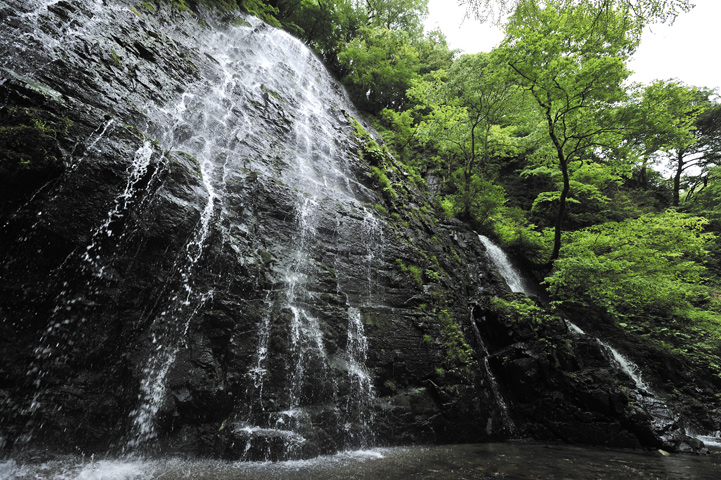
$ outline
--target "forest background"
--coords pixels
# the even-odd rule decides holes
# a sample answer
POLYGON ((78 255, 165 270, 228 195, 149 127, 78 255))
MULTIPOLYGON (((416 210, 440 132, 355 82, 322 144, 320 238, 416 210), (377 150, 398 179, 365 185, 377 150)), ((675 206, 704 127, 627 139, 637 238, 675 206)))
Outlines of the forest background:
MULTIPOLYGON (((592 309, 638 338, 681 356, 691 366, 721 377, 721 104, 718 92, 702 85, 688 85, 674 79, 661 79, 645 84, 630 82, 629 60, 638 48, 644 26, 656 22, 669 22, 693 7, 688 0, 457 0, 474 20, 502 23, 506 38, 490 52, 464 55, 449 48, 442 32, 424 30, 428 0, 164 0, 184 10, 200 3, 248 11, 300 38, 318 54, 383 138, 379 145, 372 141, 364 153, 373 157, 373 176, 391 206, 399 203, 398 182, 408 182, 432 194, 436 215, 458 218, 499 243, 536 274, 556 309, 592 309)), ((403 220, 393 209, 378 205, 379 213, 403 220)), ((530 304, 520 301, 514 306, 520 314, 529 315, 530 304)), ((142 5, 152 11, 154 3, 146 1, 142 5)))

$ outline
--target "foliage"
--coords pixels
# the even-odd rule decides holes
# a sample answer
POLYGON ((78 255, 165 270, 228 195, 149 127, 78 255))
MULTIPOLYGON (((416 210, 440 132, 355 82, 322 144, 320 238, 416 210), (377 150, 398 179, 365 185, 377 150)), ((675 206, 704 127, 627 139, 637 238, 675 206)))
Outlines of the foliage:
POLYGON ((420 67, 417 50, 411 45, 409 34, 402 30, 391 30, 384 27, 361 27, 358 36, 347 43, 338 55, 340 66, 345 73, 343 81, 355 103, 364 109, 376 114, 385 108, 401 109, 405 101, 405 92, 410 86, 420 67))
POLYGON ((704 183, 692 197, 685 203, 685 207, 694 214, 701 215, 710 221, 708 229, 716 234, 716 238, 709 244, 709 249, 710 253, 707 264, 708 268, 714 272, 717 279, 721 276, 721 166, 714 166, 709 169, 704 179, 704 183))
MULTIPOLYGON (((572 5, 585 4, 601 15, 612 9, 618 10, 641 25, 659 22, 673 21, 679 13, 689 11, 693 6, 690 0, 563 0, 564 5, 572 5)), ((510 14, 519 8, 536 5, 539 0, 458 0, 458 4, 467 6, 469 12, 483 22, 489 20, 500 23, 510 14)))
POLYGON ((510 299, 496 297, 491 300, 491 311, 500 316, 506 321, 523 323, 535 327, 549 323, 558 319, 550 314, 547 309, 537 305, 534 301, 527 297, 521 297, 510 299))
POLYGON ((415 284, 419 287, 423 287, 423 272, 421 268, 417 266, 413 265, 407 265, 400 259, 396 259, 396 264, 401 271, 405 274, 409 275, 413 280, 415 284))
MULTIPOLYGON (((628 173, 619 171, 615 166, 602 163, 583 163, 569 174, 569 191, 567 211, 567 226, 575 229, 609 221, 618 221, 639 216, 642 212, 631 200, 621 187, 628 177, 628 173)), ((558 204, 563 186, 561 175, 557 170, 549 167, 526 168, 520 175, 536 180, 557 185, 555 190, 541 191, 533 201, 531 208, 533 222, 545 224, 552 224, 558 208, 558 204)))
POLYGON ((566 204, 570 189, 570 170, 574 162, 589 161, 597 148, 608 143, 614 143, 613 134, 617 132, 617 125, 611 113, 615 104, 624 100, 624 91, 621 84, 630 73, 624 62, 638 44, 630 33, 632 26, 622 12, 608 11, 604 22, 598 23, 593 9, 586 4, 568 5, 563 2, 548 0, 541 6, 535 4, 523 9, 518 9, 506 26, 506 38, 498 54, 508 65, 520 85, 532 95, 546 123, 548 138, 552 143, 558 168, 562 176, 562 187, 558 200, 558 208, 554 224, 554 247, 551 257, 552 262, 557 258, 560 250, 566 204))
POLYGON ((647 187, 647 167, 664 159, 672 173, 673 189, 673 205, 678 206, 680 202, 682 185, 689 178, 689 172, 695 172, 690 177, 700 178, 698 170, 705 171, 709 166, 718 161, 721 151, 718 140, 721 135, 721 128, 715 118, 721 117, 721 110, 711 99, 713 92, 695 87, 684 85, 676 81, 658 81, 652 83, 639 92, 635 92, 634 99, 626 106, 629 128, 625 144, 631 149, 635 149, 640 160, 640 179, 643 186, 647 187))
POLYGON ((373 166, 371 168, 373 176, 383 193, 384 197, 389 201, 397 200, 398 196, 385 172, 382 168, 373 166))
POLYGON ((705 285, 706 269, 703 263, 707 252, 706 248, 713 235, 704 231, 708 221, 701 217, 693 217, 670 210, 661 214, 648 214, 635 219, 622 222, 611 222, 587 228, 569 235, 569 242, 562 250, 562 254, 556 262, 552 274, 544 281, 553 299, 561 302, 603 309, 620 318, 652 317, 657 318, 686 318, 708 299, 708 289, 705 285))
POLYGON ((506 202, 505 191, 502 187, 474 173, 468 177, 463 169, 458 169, 453 176, 453 182, 454 192, 445 197, 446 207, 452 216, 473 220, 482 226, 493 220, 506 202))
POLYGON ((708 247, 715 237, 705 230, 709 221, 701 217, 693 217, 670 210, 661 214, 650 214, 620 223, 608 223, 588 228, 574 233, 555 263, 553 273, 544 281, 556 304, 580 306, 608 312, 621 326, 632 333, 644 336, 670 351, 682 355, 686 360, 704 368, 710 367, 717 374, 721 374, 721 305, 716 289, 708 284, 708 274, 704 262, 708 255, 708 247))
POLYGON ((442 309, 438 314, 438 318, 441 324, 443 343, 446 349, 447 362, 451 365, 463 365, 468 369, 472 368, 474 364, 473 355, 473 350, 467 342, 460 327, 454 320, 450 312, 446 309, 442 309))

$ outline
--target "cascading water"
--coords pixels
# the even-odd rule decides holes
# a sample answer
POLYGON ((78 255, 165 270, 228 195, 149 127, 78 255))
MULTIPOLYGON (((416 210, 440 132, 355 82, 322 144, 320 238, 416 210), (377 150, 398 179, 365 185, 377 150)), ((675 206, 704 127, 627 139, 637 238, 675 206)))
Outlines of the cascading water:
MULTIPOLYGON (((225 185, 238 176, 238 169, 253 168, 256 175, 279 179, 293 208, 296 236, 288 246, 285 261, 277 266, 278 285, 268 292, 264 303, 266 310, 257 328, 257 350, 246 377, 245 397, 238 402, 236 416, 226 425, 238 445, 232 455, 245 459, 293 458, 302 455, 307 443, 305 435, 314 434, 316 410, 327 410, 346 420, 339 420, 338 430, 362 430, 345 434, 344 448, 367 446, 373 386, 364 366, 367 346, 358 303, 347 305, 347 375, 352 386, 342 402, 338 399, 337 373, 332 372, 316 304, 320 301, 313 289, 317 269, 318 231, 328 223, 336 223, 336 214, 328 205, 339 205, 344 209, 366 211, 366 215, 349 227, 369 232, 367 241, 373 241, 378 227, 355 194, 364 188, 349 176, 334 134, 344 99, 341 91, 325 72, 323 66, 301 43, 286 34, 249 19, 252 25, 233 28, 211 37, 203 46, 205 55, 214 60, 206 80, 193 85, 174 109, 160 109, 152 115, 149 129, 166 150, 181 151, 198 161, 207 201, 184 255, 176 261, 177 287, 168 287, 158 303, 164 307, 151 325, 151 348, 157 350, 144 367, 139 404, 132 414, 133 428, 129 445, 134 448, 145 445, 156 436, 154 423, 166 394, 165 386, 188 328, 207 302, 212 302, 213 292, 196 291, 193 280, 207 248, 208 239, 218 231, 222 242, 232 242, 231 233, 224 228, 225 216, 234 214, 227 208, 225 185), (280 363, 271 347, 272 336, 279 322, 286 322, 289 347, 280 363), (282 390, 265 388, 267 377, 286 376, 282 390), (246 158, 275 157, 275 165, 248 164, 246 158), (244 112, 260 109, 261 124, 248 121, 244 112), (328 92, 335 92, 337 105, 330 109, 327 103, 328 92), (263 110, 287 119, 283 125, 274 118, 264 118, 263 110), (276 137, 272 142, 260 138, 269 133, 276 137), (270 371, 272 365, 282 365, 283 371, 270 371)), ((376 245, 363 246, 368 252, 376 250, 376 245)))
POLYGON ((494 243, 487 237, 483 235, 478 235, 479 239, 486 248, 487 255, 491 261, 497 268, 508 285, 512 292, 523 293, 530 296, 530 292, 525 288, 523 279, 520 273, 514 268, 504 251, 494 243))
POLYGON ((371 427, 373 422, 372 403, 374 396, 374 390, 371 378, 366 368, 367 352, 368 347, 360 312, 357 308, 351 307, 348 311, 348 323, 347 350, 349 365, 349 393, 344 410, 344 427, 347 433, 347 441, 352 446, 358 445, 362 448, 368 448, 372 435, 371 427))
MULTIPOLYGON (((530 295, 524 284, 521 274, 513 267, 509 259, 503 250, 486 237, 479 234, 479 238, 486 248, 489 257, 513 292, 522 293, 530 295)), ((632 379, 640 391, 650 392, 648 385, 643 381, 639 372, 639 367, 625 357, 617 350, 601 340, 596 338, 599 345, 609 355, 609 359, 615 367, 622 371, 632 379)), ((587 335, 582 329, 569 320, 563 319, 570 331, 576 335, 582 336, 587 335)))
POLYGON ((219 56, 221 69, 217 78, 195 85, 194 92, 184 94, 180 102, 173 109, 159 109, 151 120, 151 125, 166 150, 177 150, 197 160, 207 199, 194 231, 185 247, 184 253, 176 260, 176 275, 179 281, 165 293, 168 298, 158 300, 165 306, 152 323, 152 348, 157 352, 150 356, 144 368, 138 407, 131 413, 133 427, 128 442, 130 448, 142 447, 155 437, 154 421, 165 395, 165 379, 176 357, 177 350, 182 347, 190 324, 201 309, 213 296, 213 291, 200 291, 194 283, 199 261, 203 257, 208 239, 221 214, 229 158, 234 152, 231 142, 243 139, 250 128, 244 117, 233 112, 231 96, 240 83, 229 71, 232 59, 219 56))
MULTIPOLYGON (((516 426, 510 415, 509 409, 501 391, 499 385, 491 368, 489 361, 489 353, 487 347, 474 318, 473 311, 471 307, 471 312, 469 317, 471 328, 476 338, 476 343, 480 348, 482 356, 482 364, 486 377, 489 381, 495 402, 502 424, 503 429, 508 436, 514 436, 517 432, 516 426)), ((489 425, 488 430, 493 431, 493 425, 489 425)))
MULTIPOLYGON (((176 401, 171 387, 175 372, 192 354, 187 334, 216 305, 233 294, 233 279, 217 281, 211 289, 203 279, 223 269, 206 270, 213 249, 232 249, 243 255, 238 236, 252 236, 252 226, 235 228, 228 225, 249 211, 238 185, 275 191, 290 215, 280 221, 295 231, 293 238, 275 238, 271 275, 255 284, 263 311, 256 318, 257 346, 253 361, 243 365, 242 386, 231 385, 235 414, 224 421, 236 450, 227 455, 240 458, 280 459, 320 453, 302 450, 319 435, 318 419, 330 414, 337 423, 321 427, 337 440, 323 451, 369 446, 374 394, 371 378, 365 367, 367 348, 362 312, 372 295, 373 255, 382 250, 382 234, 377 221, 365 205, 370 198, 365 187, 350 174, 348 160, 351 152, 347 137, 338 135, 352 113, 344 93, 318 60, 301 42, 250 17, 219 27, 198 39, 169 30, 163 44, 191 54, 196 61, 185 71, 186 81, 176 81, 181 72, 171 68, 166 88, 146 104, 136 103, 136 97, 110 99, 127 118, 109 118, 100 108, 92 114, 102 119, 77 155, 69 151, 62 179, 38 191, 62 191, 68 177, 85 176, 104 147, 103 140, 128 130, 127 119, 132 118, 144 136, 157 140, 155 148, 146 142, 131 158, 111 157, 127 165, 126 180, 100 224, 88 236, 87 247, 72 254, 58 269, 58 276, 75 277, 84 286, 65 285, 55 297, 55 311, 36 348, 29 375, 38 393, 28 400, 22 414, 28 416, 41 409, 48 414, 54 400, 43 392, 42 382, 51 366, 65 361, 59 332, 71 329, 76 322, 94 322, 110 304, 94 298, 102 285, 117 281, 131 265, 118 263, 128 259, 127 249, 138 248, 137 237, 126 236, 127 223, 135 229, 151 214, 139 211, 154 202, 153 196, 167 176, 189 171, 196 179, 186 192, 165 192, 194 224, 168 264, 168 272, 140 318, 135 318, 132 335, 142 336, 139 348, 128 356, 138 385, 136 404, 128 416, 125 452, 141 452, 157 443, 164 408, 176 401), (345 223, 339 238, 350 232, 362 232, 367 291, 363 298, 350 294, 340 308, 348 322, 334 340, 346 345, 339 354, 344 360, 330 358, 317 284, 323 246, 322 239, 342 215, 345 223), (273 345, 287 341, 281 352, 273 345)), ((109 66, 100 83, 117 74, 131 91, 159 86, 144 70, 158 59, 143 38, 128 45, 105 33, 114 19, 152 29, 138 12, 121 2, 86 1, 74 6, 58 1, 34 0, 23 5, 12 28, 18 42, 1 45, 3 56, 18 57, 20 48, 37 61, 18 62, 12 77, 43 80, 56 58, 74 54, 80 63, 96 54, 109 66), (54 28, 36 31, 26 25, 44 21, 54 28), (89 17, 86 22, 64 22, 74 15, 89 17)), ((44 89, 42 94, 67 103, 60 93, 44 89)), ((63 197, 50 194, 46 203, 61 202, 63 197)), ((34 195, 19 210, 34 208, 34 195)), ((342 261, 336 267, 338 277, 345 275, 342 261)), ((233 315, 241 318, 246 314, 236 306, 233 315)))
MULTIPOLYGON (((348 323, 346 349, 349 364, 348 373, 349 392, 346 403, 343 418, 346 435, 346 444, 351 447, 358 446, 365 448, 373 443, 373 424, 374 420, 373 407, 375 392, 370 374, 366 367, 368 344, 359 308, 351 305, 348 309, 348 323)), ((363 258, 366 280, 365 292, 360 292, 361 300, 354 302, 364 306, 373 306, 377 292, 377 267, 383 260, 383 230, 377 218, 368 210, 364 208, 361 228, 360 241, 365 250, 363 258)), ((338 293, 343 293, 343 281, 339 278, 337 284, 338 293)), ((348 238, 347 243, 353 244, 348 238)))
MULTIPOLYGON (((678 417, 653 391, 649 385, 643 379, 640 371, 640 367, 623 355, 615 348, 598 338, 594 339, 606 356, 611 366, 631 379, 636 386, 635 401, 642 406, 654 417, 653 428, 659 433, 661 438, 668 441, 677 429, 678 417)), ((522 277, 513 267, 510 261, 503 251, 486 237, 479 235, 479 239, 486 247, 490 258, 513 292, 529 294, 524 285, 522 277)), ((569 320, 563 319, 572 334, 581 337, 586 336, 586 332, 569 320)), ((691 435, 696 438, 710 440, 712 446, 715 436, 709 436, 691 435)))
POLYGON ((597 338, 597 341, 605 351, 607 351, 615 365, 630 377, 634 382, 638 390, 646 392, 653 395, 651 389, 642 378, 638 366, 626 358, 617 350, 601 340, 597 338))
MULTIPOLYGON (((133 208, 142 208, 145 195, 140 195, 140 191, 151 188, 157 169, 148 177, 153 151, 148 142, 137 150, 126 172, 127 179, 125 186, 117 196, 104 221, 92 231, 89 242, 83 251, 74 251, 66 258, 53 274, 59 278, 75 277, 84 281, 83 289, 63 289, 55 298, 55 308, 48 322, 48 326, 42 334, 34 351, 34 360, 27 374, 36 390, 24 414, 32 416, 41 408, 58 409, 52 403, 52 398, 44 399, 49 394, 44 391, 43 379, 54 369, 64 366, 66 344, 73 346, 72 330, 77 323, 89 322, 94 303, 93 298, 100 293, 105 281, 105 270, 113 265, 112 255, 104 253, 103 248, 122 249, 125 232, 117 226, 123 218, 133 208), (68 274, 69 269, 73 270, 72 275, 68 274)), ((29 421, 29 428, 21 438, 26 442, 30 441, 34 433, 34 421, 29 421)), ((88 151, 100 140, 110 125, 109 121, 100 133, 90 144, 88 151)), ((72 174, 81 158, 70 165, 66 176, 72 174)), ((37 226, 32 225, 31 233, 37 226)))

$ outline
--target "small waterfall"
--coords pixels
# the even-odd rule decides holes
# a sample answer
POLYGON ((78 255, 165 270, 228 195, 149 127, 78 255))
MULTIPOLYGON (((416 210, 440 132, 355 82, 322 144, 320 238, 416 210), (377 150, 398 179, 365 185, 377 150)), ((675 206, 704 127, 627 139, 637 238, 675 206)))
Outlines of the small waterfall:
MULTIPOLYGON (((483 235, 479 235, 479 239, 486 246, 489 257, 501 274, 513 292, 523 293, 529 295, 528 291, 524 286, 523 279, 517 270, 513 268, 505 252, 483 235)), ((608 355, 610 360, 615 367, 622 371, 632 379, 639 390, 651 393, 649 386, 643 381, 639 372, 639 367, 625 357, 617 350, 596 337, 597 342, 608 355)), ((564 319, 564 321, 572 333, 576 335, 582 336, 586 335, 582 329, 569 320, 564 319)))
MULTIPOLYGON (((165 382, 179 349, 183 347, 190 324, 205 305, 212 300, 214 292, 199 290, 195 283, 196 272, 206 250, 208 241, 222 214, 230 160, 233 155, 238 153, 238 146, 250 132, 251 126, 239 109, 233 107, 233 94, 247 79, 233 75, 234 59, 214 50, 219 67, 217 77, 195 85, 192 91, 184 93, 178 103, 170 108, 161 108, 153 113, 151 126, 165 149, 178 151, 198 161, 200 175, 207 199, 195 228, 182 254, 176 260, 176 286, 170 288, 159 301, 163 309, 151 323, 151 348, 157 352, 150 356, 143 370, 138 407, 131 413, 132 429, 128 443, 130 450, 145 446, 156 436, 154 422, 165 396, 165 382)), ((225 44, 221 38, 216 40, 219 45, 225 44)), ((248 28, 241 30, 241 35, 247 32, 248 28)))
POLYGON ((643 380, 640 374, 640 367, 626 358, 617 350, 601 340, 597 338, 597 341, 605 351, 609 354, 610 358, 616 366, 633 380, 636 386, 639 391, 644 391, 652 395, 653 393, 648 385, 643 380))
POLYGON ((378 279, 378 265, 382 264, 384 256, 384 239, 382 226, 379 220, 370 210, 364 209, 364 213, 362 227, 361 241, 365 247, 365 257, 364 261, 366 269, 367 286, 366 297, 366 302, 371 303, 376 295, 381 294, 378 279))
POLYGON ((514 268, 505 252, 488 238, 482 235, 478 235, 478 237, 485 247, 490 260, 499 271, 513 293, 514 292, 530 295, 530 292, 525 288, 523 279, 520 273, 514 268))
MULTIPOLYGON (((631 379, 634 383, 636 390, 633 394, 634 400, 653 416, 653 427, 662 439, 670 442, 677 427, 678 416, 665 404, 642 378, 640 367, 622 354, 617 349, 598 338, 594 338, 608 359, 611 366, 631 379)), ((479 239, 486 245, 490 258, 513 291, 528 295, 528 290, 524 287, 522 278, 512 266, 505 253, 486 238, 479 234, 479 239)), ((563 319, 572 334, 581 337, 586 335, 585 331, 567 319, 563 319)), ((709 441, 709 445, 714 445, 718 442, 717 437, 686 433, 704 442, 709 441)))
POLYGON ((470 324, 478 345, 481 349, 481 353, 483 356, 482 364, 486 377, 489 381, 498 411, 500 417, 502 422, 504 431, 510 436, 517 434, 517 429, 510 415, 509 409, 500 389, 498 382, 493 373, 489 363, 489 353, 486 345, 474 319, 473 313, 474 309, 472 306, 470 316, 470 324))
MULTIPOLYGON (((348 446, 366 448, 373 443, 373 425, 374 421, 373 406, 375 398, 375 391, 370 374, 366 367, 368 348, 368 340, 366 336, 360 309, 356 307, 348 307, 348 326, 346 350, 349 364, 349 392, 344 412, 344 422, 348 446)), ((360 239, 365 252, 363 259, 366 277, 366 289, 359 302, 364 306, 372 307, 378 293, 377 269, 383 260, 383 230, 379 221, 371 211, 364 207, 360 239)), ((336 289, 342 293, 340 278, 336 289)))
POLYGON ((247 374, 251 381, 246 391, 246 395, 255 399, 250 405, 261 404, 259 409, 263 410, 262 404, 263 396, 263 386, 268 373, 267 364, 267 360, 269 349, 271 322, 271 311, 272 307, 270 291, 264 300, 264 314, 258 329, 257 344, 254 365, 247 374))
POLYGON ((586 335, 585 331, 567 319, 564 318, 563 320, 566 324, 570 331, 574 334, 579 336, 583 336, 586 335))
MULTIPOLYGON (((133 161, 128 170, 128 179, 123 192, 116 197, 114 206, 108 213, 106 220, 93 232, 91 243, 86 247, 86 251, 82 255, 82 259, 90 265, 95 270, 94 274, 98 277, 102 279, 105 266, 100 264, 101 259, 103 254, 101 242, 104 237, 111 237, 115 234, 111 226, 120 219, 129 208, 131 201, 137 192, 139 182, 144 179, 148 171, 153 150, 150 146, 150 142, 145 142, 143 146, 136 152, 133 161)), ((120 233, 120 240, 122 240, 123 233, 120 233)))
MULTIPOLYGON (((145 445, 155 437, 154 420, 164 398, 166 376, 176 357, 177 351, 183 344, 190 324, 205 303, 212 299, 213 291, 200 291, 196 288, 194 278, 197 266, 203 256, 208 238, 211 233, 214 220, 217 216, 223 190, 226 164, 217 161, 224 158, 224 144, 206 142, 205 134, 222 130, 225 125, 225 111, 222 104, 223 94, 228 85, 222 84, 218 87, 213 87, 201 97, 191 94, 184 95, 180 104, 171 112, 162 112, 175 114, 170 125, 176 126, 191 120, 186 114, 189 108, 186 102, 191 104, 193 129, 196 133, 183 142, 167 145, 171 147, 181 148, 185 153, 200 159, 200 175, 207 194, 207 200, 194 231, 185 247, 184 253, 176 261, 177 288, 171 289, 165 299, 159 299, 165 306, 152 323, 151 330, 152 346, 157 352, 150 356, 143 370, 144 377, 141 381, 139 405, 131 414, 133 428, 128 443, 129 448, 137 448, 145 445), (202 102, 203 110, 197 116, 198 102, 202 102), (212 103, 208 99, 220 99, 212 103)), ((169 137, 174 133, 166 130, 161 137, 169 137)))
POLYGON ((371 426, 373 422, 372 403, 375 397, 372 380, 365 366, 367 358, 368 343, 365 334, 360 311, 352 306, 348 311, 348 321, 347 351, 349 359, 349 381, 350 389, 344 411, 345 422, 344 426, 351 446, 368 447, 372 436, 371 426))

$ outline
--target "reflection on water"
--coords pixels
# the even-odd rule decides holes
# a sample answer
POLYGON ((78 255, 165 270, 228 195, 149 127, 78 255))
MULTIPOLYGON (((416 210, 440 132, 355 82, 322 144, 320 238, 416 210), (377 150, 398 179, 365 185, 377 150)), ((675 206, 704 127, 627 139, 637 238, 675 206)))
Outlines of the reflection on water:
POLYGON ((657 452, 648 452, 514 442, 508 443, 379 449, 345 453, 309 460, 272 463, 268 462, 227 462, 203 460, 161 459, 148 460, 132 459, 90 459, 79 457, 67 457, 45 461, 16 459, 0 460, 0 479, 105 480, 185 479, 202 480, 288 479, 293 480, 411 479, 432 480, 490 479, 561 479, 565 480, 624 479, 679 479, 718 480, 721 476, 721 457, 719 453, 706 456, 676 455, 664 456, 657 452))

